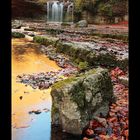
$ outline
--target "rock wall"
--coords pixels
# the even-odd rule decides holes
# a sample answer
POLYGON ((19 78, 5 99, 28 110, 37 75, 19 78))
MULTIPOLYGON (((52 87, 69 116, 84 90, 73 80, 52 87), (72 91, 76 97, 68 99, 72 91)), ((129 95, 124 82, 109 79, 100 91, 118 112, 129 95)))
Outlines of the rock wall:
POLYGON ((74 14, 75 18, 75 21, 84 19, 88 21, 88 23, 100 24, 104 24, 117 23, 124 21, 128 21, 126 17, 125 19, 125 15, 128 15, 128 1, 126 0, 117 0, 119 1, 113 0, 108 0, 104 1, 100 0, 74 0, 75 6, 75 10, 74 14))
POLYGON ((63 128, 62 129, 69 133, 74 134, 81 134, 82 130, 87 123, 97 115, 101 113, 105 116, 108 114, 109 108, 109 104, 112 99, 113 95, 113 90, 111 80, 106 69, 98 68, 89 71, 84 74, 74 77, 69 78, 63 81, 61 81, 53 85, 51 92, 52 100, 52 124, 55 125, 59 125, 63 128))
POLYGON ((46 19, 46 8, 45 6, 47 5, 43 4, 42 4, 35 0, 12 0, 12 18, 15 19, 20 18, 18 19, 27 18, 40 19, 44 18, 42 19, 46 19))

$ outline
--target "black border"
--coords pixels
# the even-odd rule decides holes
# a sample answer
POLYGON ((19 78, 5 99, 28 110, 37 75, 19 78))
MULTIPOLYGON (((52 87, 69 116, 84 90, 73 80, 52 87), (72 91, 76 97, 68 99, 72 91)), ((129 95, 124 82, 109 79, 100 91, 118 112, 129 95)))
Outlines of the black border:
POLYGON ((140 22, 139 18, 140 8, 138 2, 139 1, 135 1, 129 0, 129 139, 132 140, 136 140, 140 139, 140 131, 139 133, 140 127, 140 122, 139 124, 140 118, 140 103, 139 99, 140 95, 140 77, 139 79, 140 71, 140 66, 139 68, 140 60, 140 50, 139 52, 140 44, 140 32, 139 28, 140 26, 140 22))
MULTIPOLYGON (((0 6, 0 36, 0 82, 1 80, 0 87, 0 134, 5 138, 3 139, 10 140, 11 138, 11 1, 13 0, 2 0, 0 6)), ((140 47, 140 33, 139 28, 140 24, 139 17, 139 4, 135 1, 129 0, 129 76, 129 127, 130 132, 129 130, 130 139, 134 140, 138 140, 140 136, 139 135, 139 129, 140 127, 139 122, 140 118, 139 114, 140 110, 139 109, 140 107, 139 102, 140 104, 139 98, 140 92, 140 85, 139 87, 140 82, 139 80, 140 70, 138 66, 140 61, 140 58, 138 58, 140 55, 139 49, 140 47)))
POLYGON ((2 0, 0 6, 0 44, 0 82, 1 80, 0 85, 0 132, 2 139, 10 140, 11 138, 11 0, 2 0))

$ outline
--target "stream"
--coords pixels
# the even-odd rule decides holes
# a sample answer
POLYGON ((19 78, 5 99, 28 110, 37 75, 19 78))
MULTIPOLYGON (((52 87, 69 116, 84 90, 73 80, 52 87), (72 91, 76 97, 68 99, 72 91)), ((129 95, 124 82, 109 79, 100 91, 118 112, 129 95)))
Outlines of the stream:
POLYGON ((54 61, 49 60, 46 55, 42 54, 37 47, 37 44, 34 44, 26 39, 12 39, 12 140, 50 140, 51 138, 51 103, 50 88, 45 90, 34 89, 31 87, 18 82, 17 81, 17 76, 24 73, 25 74, 30 74, 42 72, 57 71, 61 69, 54 61), (39 110, 41 114, 30 113, 28 112, 33 111, 37 111, 35 110, 39 110))

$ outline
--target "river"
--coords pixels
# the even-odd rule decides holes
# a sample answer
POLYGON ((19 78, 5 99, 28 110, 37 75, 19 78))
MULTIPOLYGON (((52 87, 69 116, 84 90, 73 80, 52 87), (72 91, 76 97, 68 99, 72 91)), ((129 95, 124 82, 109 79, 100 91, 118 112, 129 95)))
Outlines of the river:
POLYGON ((43 54, 39 51, 38 44, 35 44, 30 41, 26 39, 12 39, 12 140, 50 140, 51 138, 51 103, 50 88, 46 90, 33 89, 32 87, 24 85, 24 84, 17 82, 16 76, 23 74, 30 74, 44 72, 53 71, 57 71, 61 69, 62 68, 58 67, 54 61, 49 60, 46 55, 43 54), (43 111, 39 114, 29 114, 29 111, 35 110, 39 110, 43 111), (22 99, 19 98, 22 97, 22 99))

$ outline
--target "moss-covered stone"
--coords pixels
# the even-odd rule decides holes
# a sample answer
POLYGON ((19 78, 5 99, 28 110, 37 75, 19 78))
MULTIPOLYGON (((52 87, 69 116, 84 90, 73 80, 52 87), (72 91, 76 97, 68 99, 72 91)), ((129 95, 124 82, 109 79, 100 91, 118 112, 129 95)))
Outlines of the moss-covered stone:
POLYGON ((77 134, 81 133, 83 127, 87 124, 90 119, 93 119, 94 116, 100 114, 101 112, 107 115, 109 108, 109 102, 111 102, 113 95, 113 89, 111 81, 111 77, 110 79, 107 69, 98 68, 85 72, 85 73, 74 76, 63 81, 59 81, 59 82, 53 85, 51 93, 52 97, 53 103, 52 107, 54 108, 52 112, 52 124, 56 124, 56 123, 62 126, 62 128, 66 130, 66 132, 70 133, 77 134), (76 128, 76 131, 72 129, 71 130, 71 126, 69 126, 70 123, 73 127, 73 124, 76 128), (77 122, 76 126, 72 123, 77 122))
POLYGON ((60 89, 64 86, 74 81, 77 81, 77 78, 74 76, 70 77, 69 78, 62 81, 56 82, 58 83, 53 84, 52 89, 60 89))
POLYGON ((59 39, 54 37, 42 36, 35 36, 33 39, 33 41, 39 43, 43 45, 47 45, 45 46, 50 45, 54 45, 55 47, 55 45, 59 39))
POLYGON ((56 48, 56 52, 61 53, 63 53, 70 56, 73 61, 79 68, 84 70, 85 69, 89 66, 89 67, 103 65, 101 66, 111 67, 109 68, 118 66, 124 70, 127 70, 128 62, 128 58, 119 60, 115 54, 110 52, 105 49, 106 50, 99 49, 98 51, 97 49, 94 45, 91 47, 90 48, 91 43, 89 46, 78 43, 74 42, 66 42, 59 40, 59 38, 44 36, 36 36, 33 38, 34 42, 36 42, 47 46, 48 45, 52 45, 56 48))
POLYGON ((17 32, 12 32, 12 37, 15 38, 25 38, 25 35, 23 33, 17 32))

